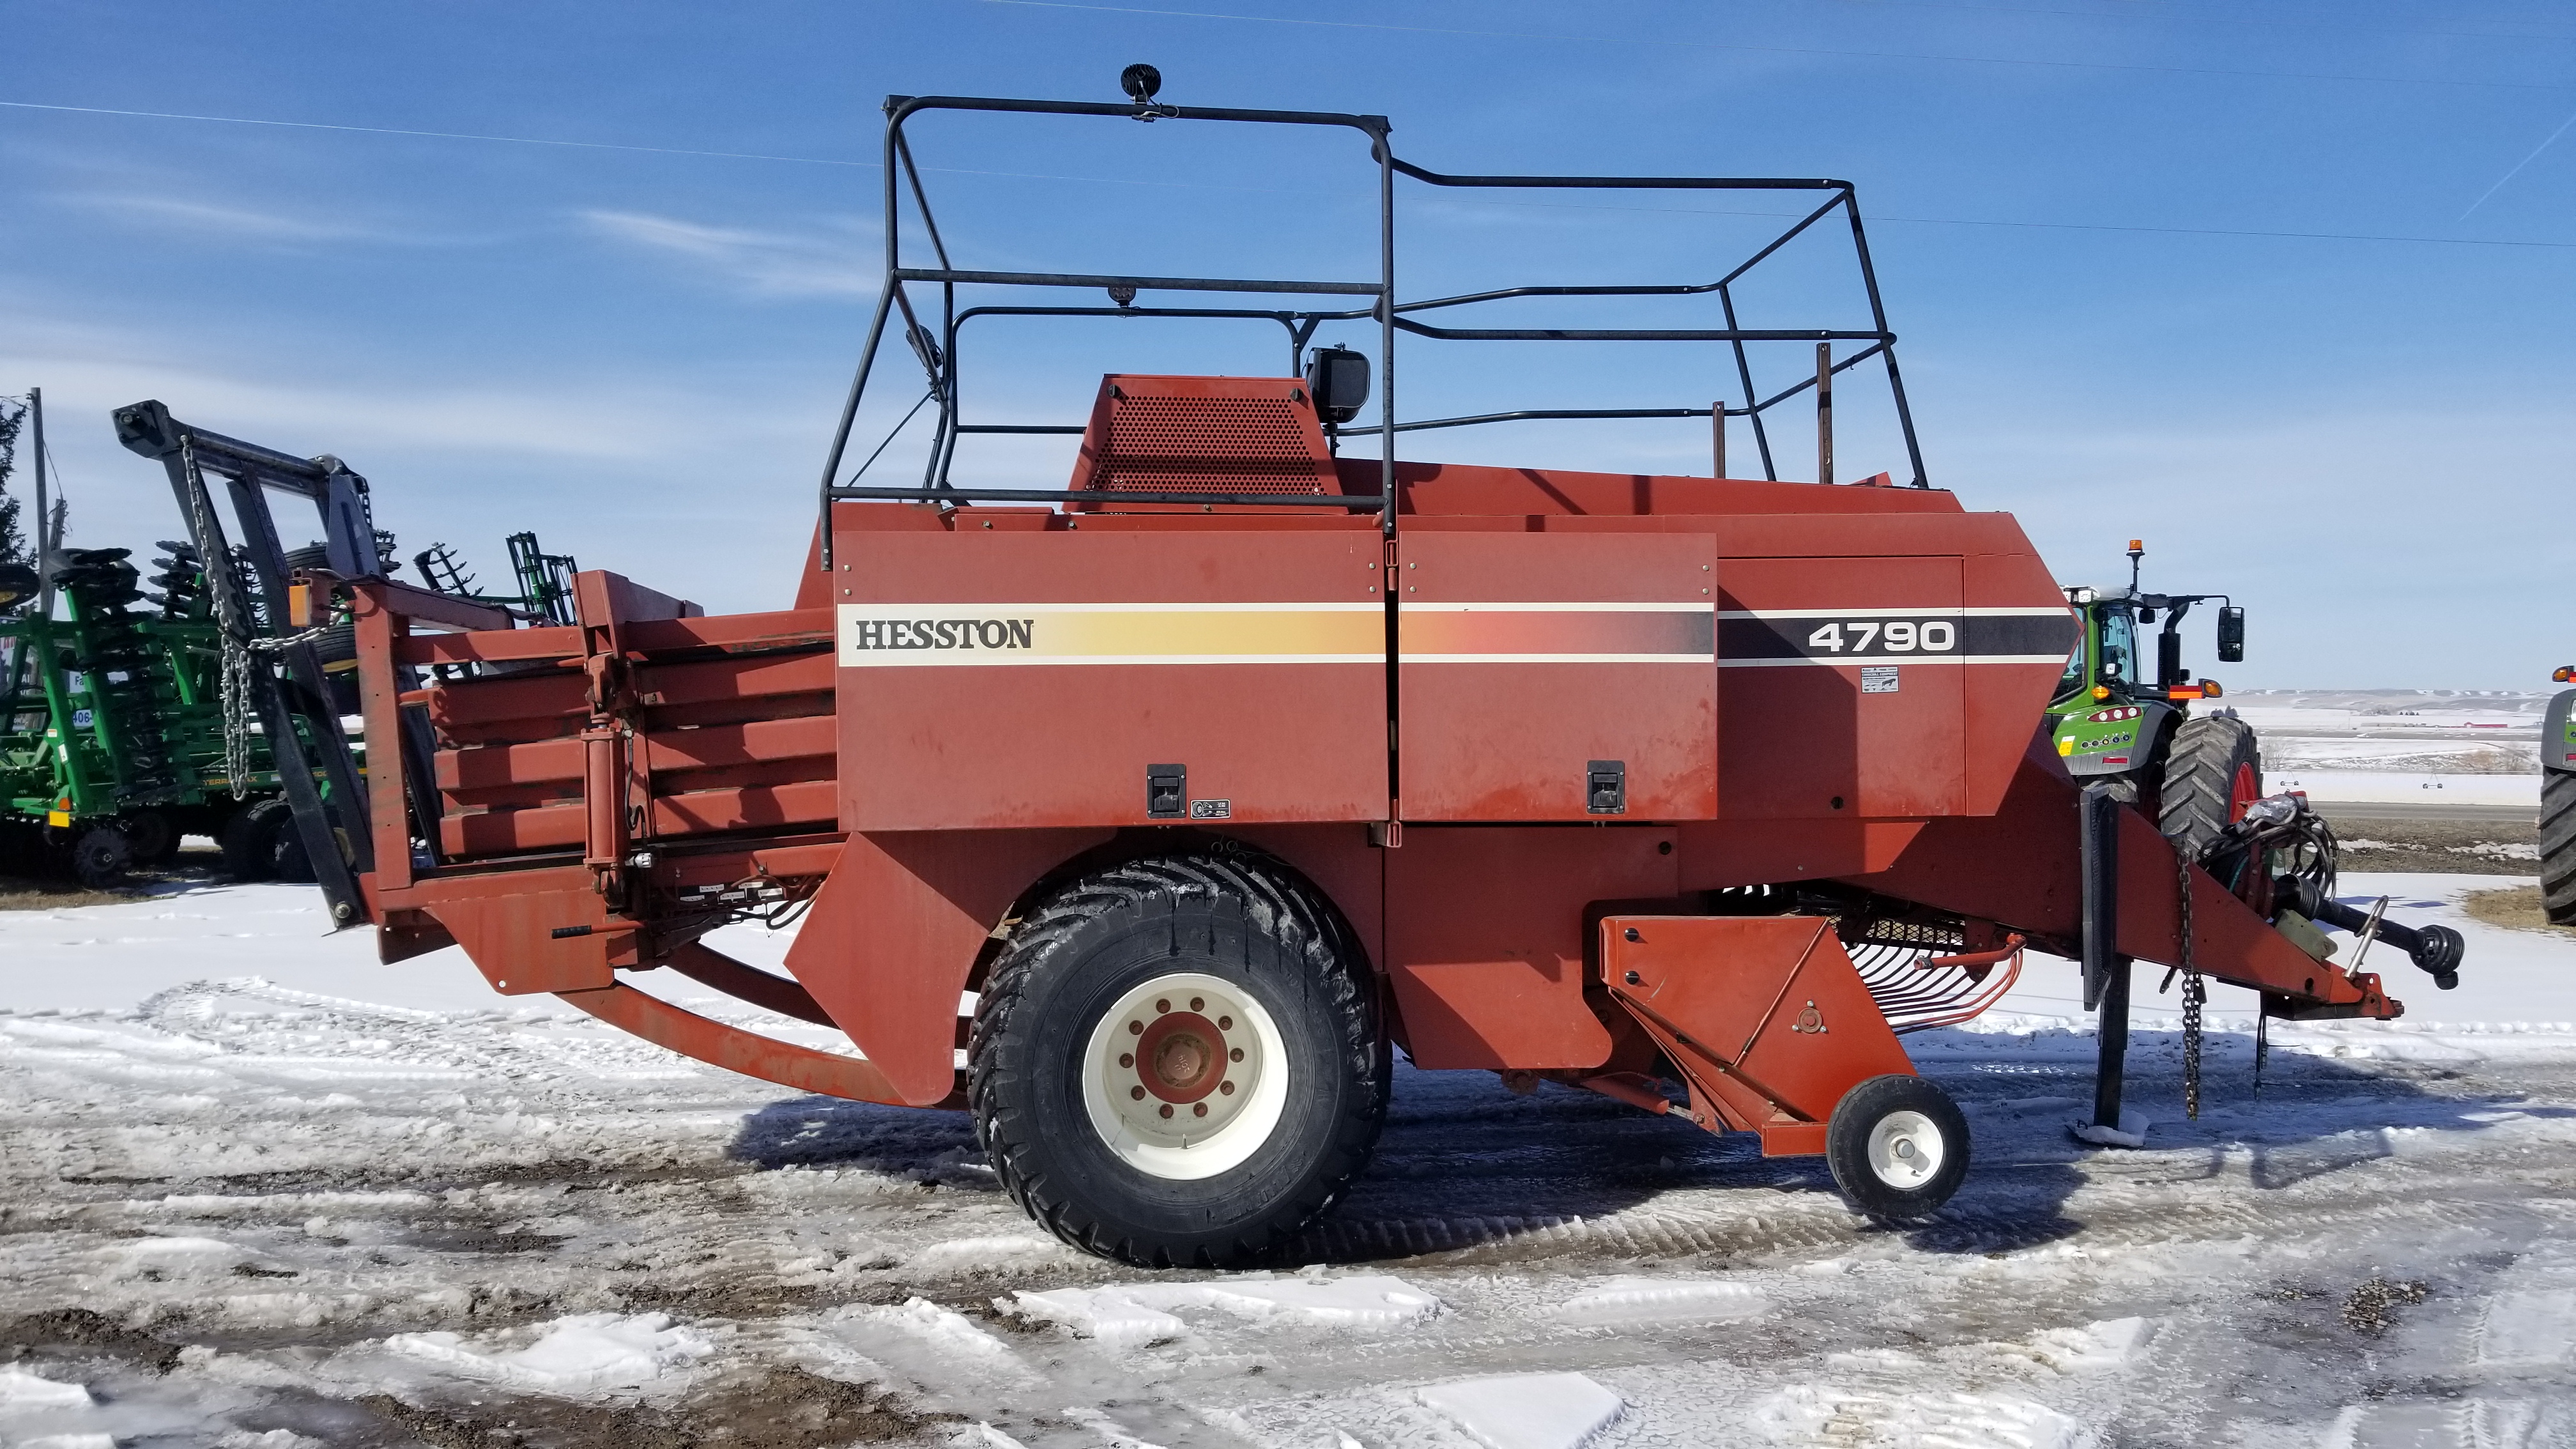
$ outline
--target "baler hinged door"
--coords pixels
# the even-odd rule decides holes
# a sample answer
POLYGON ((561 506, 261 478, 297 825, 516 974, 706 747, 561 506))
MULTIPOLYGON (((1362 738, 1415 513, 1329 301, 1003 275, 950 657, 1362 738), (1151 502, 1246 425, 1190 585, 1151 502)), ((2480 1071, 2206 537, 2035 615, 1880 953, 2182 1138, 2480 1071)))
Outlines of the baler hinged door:
POLYGON ((1728 768, 1721 780, 1728 818, 1906 818, 1965 812, 1967 680, 1986 621, 1965 609, 1961 559, 1947 556, 1735 558, 1725 562, 1718 649, 1731 707, 1721 732, 1728 768))
POLYGON ((1226 531, 1085 529, 935 531, 903 526, 905 510, 843 509, 843 517, 889 524, 884 530, 841 524, 836 543, 839 744, 842 827, 860 831, 1118 826, 1197 822, 1369 821, 1386 818, 1383 548, 1371 519, 1331 528, 1226 531))
POLYGON ((1715 542, 1709 535, 1452 531, 1409 526, 1399 548, 1399 801, 1404 818, 1423 821, 1682 820, 1713 818, 1716 808, 1715 542))

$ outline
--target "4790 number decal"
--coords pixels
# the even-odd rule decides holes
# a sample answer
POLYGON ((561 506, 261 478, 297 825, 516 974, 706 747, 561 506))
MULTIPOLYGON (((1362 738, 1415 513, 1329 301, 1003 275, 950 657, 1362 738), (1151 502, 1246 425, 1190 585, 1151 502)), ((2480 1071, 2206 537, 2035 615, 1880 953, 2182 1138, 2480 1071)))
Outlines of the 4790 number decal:
POLYGON ((1831 654, 1863 654, 1942 653, 1955 652, 1958 646, 1958 628, 1954 621, 1945 619, 1875 621, 1871 620, 1833 621, 1820 624, 1804 640, 1809 652, 1831 654))

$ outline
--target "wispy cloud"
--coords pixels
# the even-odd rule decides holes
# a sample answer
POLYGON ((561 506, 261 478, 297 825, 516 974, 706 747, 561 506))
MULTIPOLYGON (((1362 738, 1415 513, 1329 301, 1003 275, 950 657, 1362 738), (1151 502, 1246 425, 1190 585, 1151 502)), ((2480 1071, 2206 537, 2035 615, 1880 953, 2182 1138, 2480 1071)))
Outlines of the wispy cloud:
POLYGON ((712 225, 638 212, 587 209, 577 215, 594 233, 631 247, 693 262, 706 272, 756 295, 776 297, 872 297, 880 283, 871 248, 878 231, 873 224, 842 220, 801 234, 712 225))
POLYGON ((417 242, 435 240, 423 234, 337 216, 321 216, 198 201, 169 196, 126 193, 74 193, 60 197, 65 203, 110 215, 147 230, 223 236, 251 241, 293 244, 356 242, 417 242))

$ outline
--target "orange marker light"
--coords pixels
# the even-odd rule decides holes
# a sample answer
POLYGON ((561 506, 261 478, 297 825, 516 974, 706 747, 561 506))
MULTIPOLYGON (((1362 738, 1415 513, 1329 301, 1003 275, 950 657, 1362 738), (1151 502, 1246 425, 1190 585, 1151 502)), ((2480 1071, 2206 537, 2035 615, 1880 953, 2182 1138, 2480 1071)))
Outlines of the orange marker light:
POLYGON ((2128 543, 2128 550, 2134 552, 2143 552, 2143 541, 2140 539, 2131 539, 2128 543))
POLYGON ((2221 685, 2217 681, 2204 679, 2200 682, 2199 689, 2202 697, 2214 699, 2223 697, 2224 691, 2221 685))
POLYGON ((2562 666, 2553 671, 2552 678, 2556 683, 2576 682, 2576 666, 2562 666))
POLYGON ((299 629, 311 627, 312 621, 312 591, 309 585, 295 584, 288 587, 288 613, 290 626, 299 629))
POLYGON ((2092 688, 2092 697, 2097 700, 2107 699, 2111 695, 2108 686, 2097 685, 2092 688))

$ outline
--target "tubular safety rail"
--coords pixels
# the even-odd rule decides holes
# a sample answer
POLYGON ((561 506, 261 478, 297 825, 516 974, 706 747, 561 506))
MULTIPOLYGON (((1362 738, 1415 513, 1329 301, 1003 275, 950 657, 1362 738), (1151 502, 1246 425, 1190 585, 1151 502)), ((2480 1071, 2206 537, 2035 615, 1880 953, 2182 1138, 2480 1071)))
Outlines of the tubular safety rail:
POLYGON ((1374 496, 1262 495, 1259 504, 1376 510, 1386 534, 1396 528, 1395 434, 1527 420, 1700 418, 1749 420, 1766 479, 1779 479, 1764 414, 1814 389, 1826 407, 1831 376, 1879 358, 1917 489, 1929 486, 1852 183, 1826 178, 1764 178, 1452 175, 1396 158, 1384 115, 1176 106, 1145 98, 1128 104, 961 97, 888 97, 883 148, 886 277, 821 477, 822 567, 832 567, 830 508, 834 500, 1144 502, 1226 505, 1249 501, 1225 493, 1116 494, 1106 500, 1059 490, 991 489, 951 480, 958 440, 965 435, 1082 434, 1076 424, 968 422, 962 414, 959 356, 963 324, 985 316, 1269 320, 1288 332, 1291 374, 1302 373, 1315 330, 1326 321, 1373 321, 1379 326, 1379 420, 1361 431, 1380 435, 1380 487, 1374 496), (1343 128, 1368 136, 1377 177, 1379 275, 1371 280, 1292 280, 973 270, 954 266, 904 131, 908 121, 924 111, 964 111, 1343 128), (1711 282, 1644 285, 1520 286, 1408 302, 1397 300, 1394 181, 1399 175, 1435 187, 1477 189, 1766 191, 1828 194, 1778 236, 1711 282), (1743 402, 1658 408, 1526 409, 1402 422, 1395 415, 1395 342, 1398 331, 1437 341, 1711 342, 1730 346, 1743 402), (1864 329, 1753 329, 1740 326, 1733 288, 1748 272, 1839 211, 1846 218, 1871 321, 1864 329), (1451 327, 1420 320, 1421 314, 1535 297, 1678 297, 1714 294, 1724 310, 1726 327, 1691 329, 1451 327), (846 480, 840 470, 890 322, 900 311, 904 338, 924 369, 927 392, 846 480), (923 480, 917 487, 862 487, 856 482, 923 408, 937 404, 923 480), (1134 305, 1146 291, 1366 297, 1358 309, 1134 305), (1767 396, 1757 394, 1750 344, 1814 343, 1820 357, 1812 374, 1767 396), (1017 304, 958 306, 960 286, 1096 289, 1109 291, 1111 306, 1017 304), (938 265, 909 266, 903 251, 903 199, 908 194, 938 265), (915 284, 938 287, 936 326, 927 322, 910 289, 915 284), (1836 358, 1835 343, 1862 343, 1836 358))

